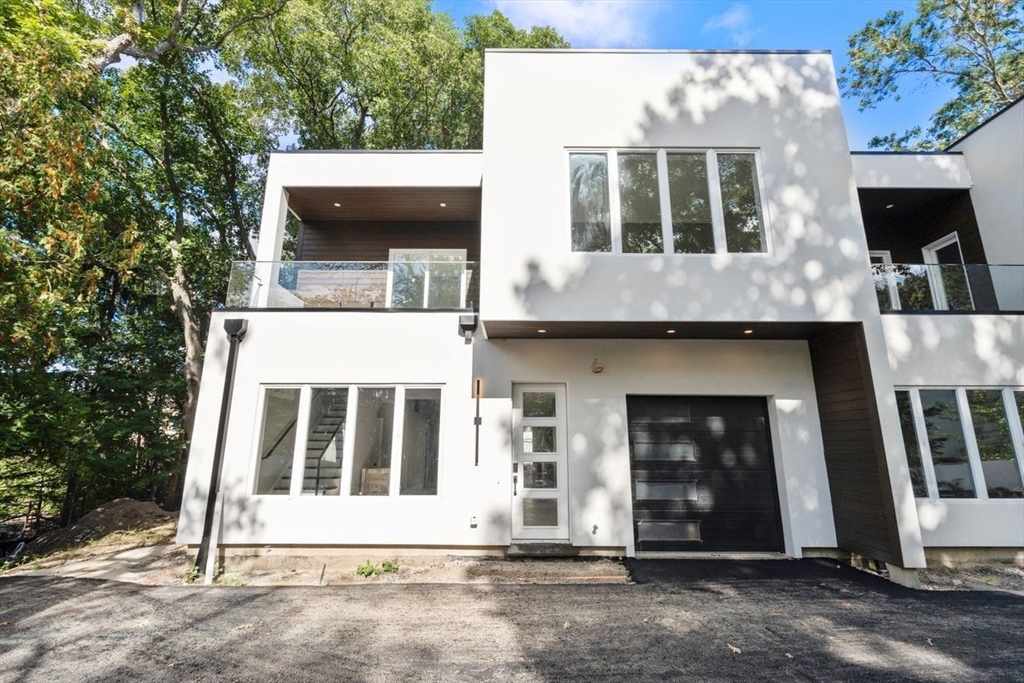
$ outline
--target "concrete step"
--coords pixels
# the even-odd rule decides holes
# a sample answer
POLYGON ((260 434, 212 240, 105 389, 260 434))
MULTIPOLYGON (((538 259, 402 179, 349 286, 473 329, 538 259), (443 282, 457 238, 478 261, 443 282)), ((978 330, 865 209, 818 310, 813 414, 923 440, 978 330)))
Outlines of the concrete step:
POLYGON ((511 557, 576 557, 580 551, 569 543, 549 542, 516 542, 507 547, 505 551, 506 556, 511 557))

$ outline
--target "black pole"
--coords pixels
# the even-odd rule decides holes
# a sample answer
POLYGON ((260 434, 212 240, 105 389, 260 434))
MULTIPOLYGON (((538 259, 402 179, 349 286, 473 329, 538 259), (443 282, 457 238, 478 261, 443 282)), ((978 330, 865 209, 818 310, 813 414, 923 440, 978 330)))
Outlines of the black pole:
POLYGON ((209 552, 212 534, 216 501, 219 491, 223 456, 226 444, 227 427, 233 388, 234 375, 237 358, 237 349, 247 330, 247 319, 226 319, 223 324, 229 340, 229 352, 224 381, 224 387, 219 420, 217 437, 205 515, 203 534, 194 568, 199 572, 203 572, 209 552))

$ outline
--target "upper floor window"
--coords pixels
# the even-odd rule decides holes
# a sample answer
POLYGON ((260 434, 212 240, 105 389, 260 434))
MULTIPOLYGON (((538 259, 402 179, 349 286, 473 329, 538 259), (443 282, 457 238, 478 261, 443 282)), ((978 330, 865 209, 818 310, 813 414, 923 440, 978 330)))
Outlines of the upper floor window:
POLYGON ((766 253, 768 249, 757 157, 754 152, 679 151, 665 150, 610 150, 597 152, 572 152, 569 156, 571 234, 573 251, 654 254, 766 253))

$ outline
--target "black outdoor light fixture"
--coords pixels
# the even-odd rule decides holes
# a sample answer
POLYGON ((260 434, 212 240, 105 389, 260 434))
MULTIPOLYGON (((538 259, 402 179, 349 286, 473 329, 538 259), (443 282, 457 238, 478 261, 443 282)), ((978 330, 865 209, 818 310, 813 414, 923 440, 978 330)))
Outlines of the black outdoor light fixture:
POLYGON ((470 315, 459 315, 459 334, 465 338, 467 344, 471 342, 473 333, 475 332, 478 326, 478 316, 475 312, 470 315))
POLYGON ((474 388, 473 392, 476 404, 476 414, 474 419, 475 431, 475 458, 474 465, 479 467, 479 453, 480 429, 482 422, 480 411, 480 400, 482 396, 483 388, 483 380, 477 377, 474 381, 474 388))
POLYGON ((238 346, 246 334, 248 320, 244 319, 225 319, 224 328, 229 340, 229 351, 224 380, 224 385, 215 451, 205 514, 203 534, 195 564, 196 572, 202 572, 209 554, 214 521, 215 506, 219 492, 223 456, 225 448, 227 427, 231 401, 238 346))

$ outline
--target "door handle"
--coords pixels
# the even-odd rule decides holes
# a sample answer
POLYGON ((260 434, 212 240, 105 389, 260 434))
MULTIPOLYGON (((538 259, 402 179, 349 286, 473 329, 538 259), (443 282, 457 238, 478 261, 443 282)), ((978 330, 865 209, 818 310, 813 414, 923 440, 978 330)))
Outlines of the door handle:
POLYGON ((517 497, 517 485, 518 477, 517 475, 513 475, 513 495, 517 497))

